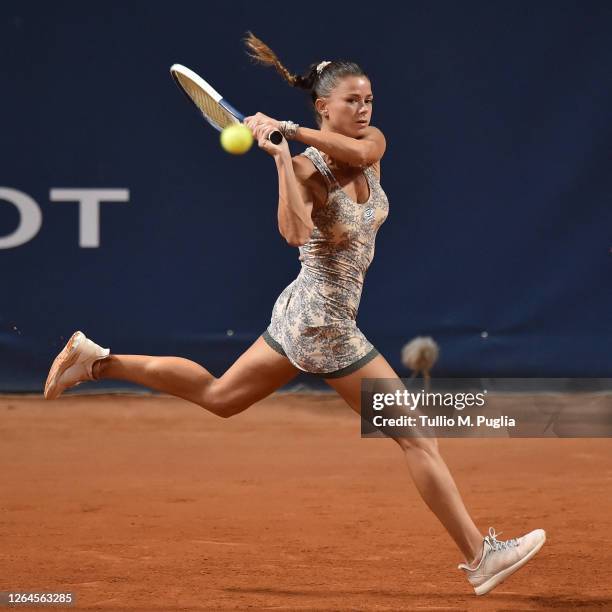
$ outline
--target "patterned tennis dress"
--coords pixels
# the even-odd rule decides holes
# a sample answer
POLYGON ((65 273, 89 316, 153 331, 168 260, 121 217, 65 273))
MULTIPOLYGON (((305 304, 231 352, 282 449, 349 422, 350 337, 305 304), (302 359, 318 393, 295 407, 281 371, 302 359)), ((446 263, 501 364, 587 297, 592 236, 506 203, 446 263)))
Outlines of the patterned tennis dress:
POLYGON ((350 199, 342 189, 317 149, 310 147, 301 154, 307 156, 326 180, 329 195, 325 206, 313 211, 314 230, 309 241, 300 248, 301 271, 296 279, 282 291, 274 306, 270 324, 263 337, 272 348, 284 355, 300 370, 328 378, 340 377, 356 370, 375 357, 379 353, 356 326, 356 317, 366 272, 374 256, 376 233, 388 215, 388 200, 372 167, 365 168, 364 173, 370 192, 369 201, 360 204, 350 199))

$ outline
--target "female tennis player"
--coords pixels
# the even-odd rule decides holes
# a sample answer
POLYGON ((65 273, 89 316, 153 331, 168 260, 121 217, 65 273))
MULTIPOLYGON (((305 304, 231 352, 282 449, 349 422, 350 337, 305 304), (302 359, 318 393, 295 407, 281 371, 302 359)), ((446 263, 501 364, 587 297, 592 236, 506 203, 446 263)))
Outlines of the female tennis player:
MULTIPOLYGON (((376 233, 388 214, 388 200, 380 184, 382 158, 387 145, 383 133, 371 125, 373 97, 370 79, 357 64, 345 61, 325 61, 313 64, 305 75, 291 75, 272 50, 250 32, 245 40, 249 54, 258 62, 274 67, 290 85, 310 92, 318 129, 307 128, 258 113, 245 119, 261 147, 275 162, 279 183, 278 230, 291 246, 299 247, 301 270, 297 278, 281 293, 274 306, 269 327, 219 379, 200 365, 184 358, 113 354, 76 331, 53 363, 45 387, 45 398, 54 399, 67 389, 88 380, 115 379, 129 381, 188 400, 223 418, 234 416, 289 382, 300 370, 320 376, 343 397, 352 409, 360 414, 361 379, 398 379, 396 373, 357 327, 355 322, 365 274, 373 258, 376 233), (293 139, 309 146, 303 153, 292 158, 286 139, 293 139), (272 130, 280 130, 286 138, 277 146, 266 138, 272 130)), ((426 504, 433 511, 466 559, 460 566, 477 594, 485 594, 536 555, 546 539, 540 528, 514 540, 499 541, 492 527, 484 537, 471 519, 433 437, 399 437, 395 440, 405 455, 412 478, 426 504)))

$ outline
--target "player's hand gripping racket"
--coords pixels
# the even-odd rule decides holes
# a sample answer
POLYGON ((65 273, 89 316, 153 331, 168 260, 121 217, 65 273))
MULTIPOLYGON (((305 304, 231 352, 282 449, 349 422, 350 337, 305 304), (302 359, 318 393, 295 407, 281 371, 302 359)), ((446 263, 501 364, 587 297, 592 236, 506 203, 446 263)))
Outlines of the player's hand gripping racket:
MULTIPOLYGON (((211 85, 191 70, 180 64, 173 64, 170 69, 171 75, 178 86, 196 106, 210 125, 219 131, 234 123, 242 123, 245 117, 225 100, 211 85)), ((275 130, 269 134, 268 138, 273 144, 278 145, 284 140, 280 131, 275 130)))

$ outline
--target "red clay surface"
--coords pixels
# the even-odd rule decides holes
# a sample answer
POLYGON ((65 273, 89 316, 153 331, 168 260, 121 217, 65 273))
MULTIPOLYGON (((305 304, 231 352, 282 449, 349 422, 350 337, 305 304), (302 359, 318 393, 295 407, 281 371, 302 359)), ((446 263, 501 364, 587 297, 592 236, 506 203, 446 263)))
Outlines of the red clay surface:
POLYGON ((612 609, 612 439, 498 439, 440 440, 440 446, 479 528, 495 527, 506 539, 540 526, 548 531, 548 542, 532 562, 487 596, 477 598, 455 565, 462 559, 445 532, 417 494, 398 446, 386 439, 361 440, 359 419, 334 395, 275 395, 233 419, 221 420, 184 401, 163 397, 75 396, 47 403, 37 397, 0 397, 1 521, 0 590, 75 592, 78 610, 529 610, 612 609))

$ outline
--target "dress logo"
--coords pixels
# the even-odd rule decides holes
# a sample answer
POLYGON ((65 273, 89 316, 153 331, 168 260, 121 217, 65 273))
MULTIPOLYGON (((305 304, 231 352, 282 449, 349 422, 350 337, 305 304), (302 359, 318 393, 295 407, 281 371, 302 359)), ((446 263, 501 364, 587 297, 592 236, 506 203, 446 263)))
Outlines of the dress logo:
POLYGON ((371 207, 366 207, 364 211, 363 216, 365 221, 371 221, 374 217, 374 209, 371 207))

